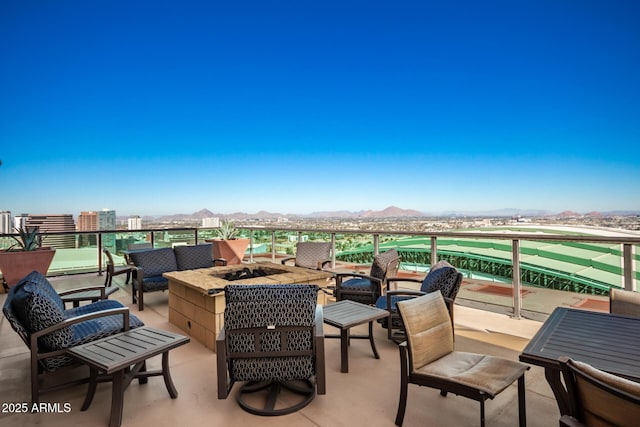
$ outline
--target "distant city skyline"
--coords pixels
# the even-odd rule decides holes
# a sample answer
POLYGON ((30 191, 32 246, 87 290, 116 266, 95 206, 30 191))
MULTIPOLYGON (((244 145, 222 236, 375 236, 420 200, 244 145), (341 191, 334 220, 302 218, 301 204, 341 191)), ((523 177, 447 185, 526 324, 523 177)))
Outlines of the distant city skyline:
POLYGON ((291 1, 204 1, 22 2, 11 0, 0 3, 0 58, 0 209, 20 213, 79 213, 86 210, 114 209, 118 216, 189 214, 205 208, 220 214, 266 211, 287 214, 348 210, 381 210, 391 206, 431 213, 513 209, 579 213, 640 210, 640 10, 640 1, 455 1, 443 3, 354 1, 306 3, 291 1))

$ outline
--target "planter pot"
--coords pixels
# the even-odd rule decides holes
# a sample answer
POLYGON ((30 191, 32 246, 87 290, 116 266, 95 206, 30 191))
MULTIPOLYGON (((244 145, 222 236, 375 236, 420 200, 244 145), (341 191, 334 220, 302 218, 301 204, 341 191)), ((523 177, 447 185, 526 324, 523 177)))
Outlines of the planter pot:
POLYGON ((0 270, 6 283, 10 287, 16 285, 21 279, 30 273, 35 270, 46 276, 49 267, 55 254, 56 250, 48 248, 43 248, 33 251, 20 252, 6 251, 0 251, 0 270))
POLYGON ((227 265, 240 264, 249 245, 249 239, 241 238, 242 239, 222 240, 205 240, 212 244, 213 258, 223 258, 227 260, 227 265))

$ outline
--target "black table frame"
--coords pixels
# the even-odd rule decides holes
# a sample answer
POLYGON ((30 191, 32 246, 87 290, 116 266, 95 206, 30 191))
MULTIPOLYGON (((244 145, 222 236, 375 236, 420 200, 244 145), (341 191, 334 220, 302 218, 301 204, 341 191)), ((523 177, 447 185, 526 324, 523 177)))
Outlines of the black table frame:
POLYGON ((388 311, 349 300, 343 300, 338 302, 326 305, 323 310, 324 323, 336 327, 340 329, 340 335, 325 335, 325 338, 341 338, 341 372, 348 373, 348 348, 350 339, 368 339, 376 359, 380 358, 375 345, 373 333, 373 321, 389 316, 388 311), (350 335, 350 328, 368 322, 368 335, 350 335))
POLYGON ((168 357, 169 351, 190 341, 189 337, 144 326, 68 349, 68 354, 78 359, 90 367, 89 387, 81 410, 85 412, 89 408, 95 394, 97 383, 105 379, 98 376, 100 372, 111 376, 112 386, 112 399, 109 423, 109 427, 117 427, 121 425, 123 409, 124 393, 133 378, 137 378, 141 384, 146 383, 148 377, 162 375, 168 392, 171 398, 177 398, 178 394, 170 375, 168 357), (162 370, 146 371, 146 360, 162 353, 162 370))
POLYGON ((563 356, 589 364, 599 369, 640 383, 640 318, 558 307, 552 313, 526 347, 520 356, 522 362, 540 366, 545 369, 545 377, 553 392, 562 415, 569 414, 569 397, 561 378, 559 358, 563 356))

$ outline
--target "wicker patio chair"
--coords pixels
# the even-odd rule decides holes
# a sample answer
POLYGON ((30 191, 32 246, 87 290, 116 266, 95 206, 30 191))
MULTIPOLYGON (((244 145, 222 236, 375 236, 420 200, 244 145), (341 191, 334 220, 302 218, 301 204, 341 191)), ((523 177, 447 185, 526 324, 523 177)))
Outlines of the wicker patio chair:
POLYGON ((321 270, 325 268, 331 264, 331 242, 299 242, 296 246, 296 256, 283 259, 281 262, 284 265, 289 262, 294 261, 294 266, 299 267, 321 270))
POLYGON ((388 286, 387 279, 396 276, 400 263, 400 257, 395 248, 375 256, 369 274, 353 273, 340 273, 336 274, 336 283, 335 296, 337 301, 347 299, 362 303, 369 305, 374 305, 379 297, 385 293, 388 286))
POLYGON ((376 307, 389 311, 389 317, 377 321, 387 330, 389 339, 399 343, 405 341, 405 329, 397 309, 397 302, 421 296, 431 292, 440 291, 447 306, 452 325, 454 325, 454 303, 462 282, 463 275, 446 261, 441 261, 435 264, 423 280, 408 278, 389 278, 388 281, 390 288, 392 283, 399 282, 407 282, 422 283, 419 291, 404 289, 397 289, 387 291, 386 295, 380 296, 376 302, 376 307))

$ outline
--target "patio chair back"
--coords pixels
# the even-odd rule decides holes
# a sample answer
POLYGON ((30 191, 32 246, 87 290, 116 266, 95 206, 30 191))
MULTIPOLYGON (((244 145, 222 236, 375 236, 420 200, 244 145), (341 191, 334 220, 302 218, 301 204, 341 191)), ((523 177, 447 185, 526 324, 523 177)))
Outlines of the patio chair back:
MULTIPOLYGON (((269 408, 258 410, 246 404, 242 398, 238 400, 243 409, 259 415, 280 415, 298 410, 314 398, 316 385, 319 394, 325 393, 323 336, 317 334, 322 330, 321 308, 317 309, 317 296, 319 287, 314 285, 228 285, 225 289, 225 304, 224 327, 217 341, 218 375, 218 398, 226 398, 235 381, 252 383, 284 384, 291 381, 308 381, 312 389, 306 393, 308 397, 303 403, 280 411, 269 408)), ((248 389, 242 388, 240 393, 255 391, 249 385, 248 389)))
POLYGON ((640 421, 640 384, 602 371, 584 363, 566 358, 562 358, 561 363, 561 369, 570 399, 570 414, 563 416, 560 421, 560 425, 576 425, 576 420, 586 426, 609 426, 628 427, 637 426, 640 421))

